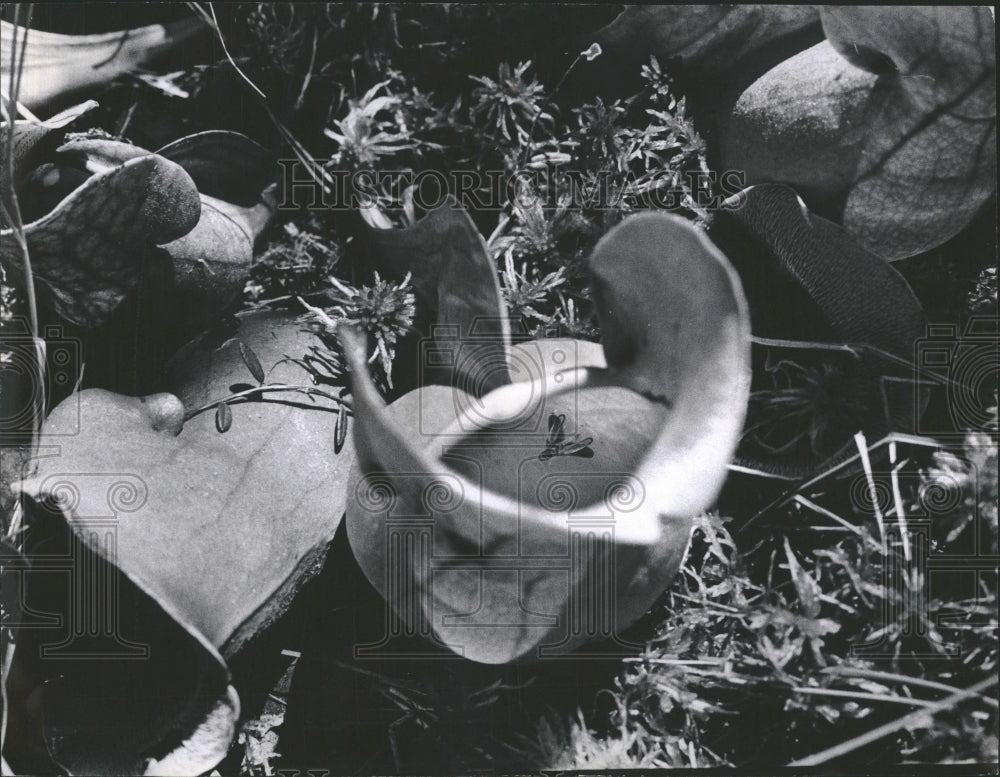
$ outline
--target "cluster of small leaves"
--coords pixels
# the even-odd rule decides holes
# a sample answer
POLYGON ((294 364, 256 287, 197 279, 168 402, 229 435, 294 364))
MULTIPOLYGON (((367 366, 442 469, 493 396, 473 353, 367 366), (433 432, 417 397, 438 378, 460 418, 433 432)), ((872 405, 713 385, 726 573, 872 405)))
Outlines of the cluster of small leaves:
POLYGON ((331 159, 331 163, 338 168, 354 171, 369 170, 382 158, 391 157, 416 148, 417 142, 411 130, 407 127, 399 110, 401 101, 399 97, 384 91, 389 82, 382 82, 370 88, 361 98, 348 100, 348 109, 344 118, 333 120, 333 126, 326 129, 323 133, 337 144, 337 149, 331 159))
POLYGON ((15 310, 21 305, 21 297, 14 288, 6 283, 6 272, 4 268, 0 267, 0 323, 9 326, 12 322, 15 315, 15 310))
POLYGON ((308 43, 307 39, 312 15, 304 12, 301 6, 291 3, 258 3, 245 15, 245 23, 250 31, 250 49, 253 53, 252 57, 254 61, 265 63, 283 73, 291 75, 297 73, 301 64, 300 59, 308 43))
POLYGON ((480 130, 482 139, 487 142, 494 137, 500 149, 522 148, 533 143, 534 128, 551 132, 554 122, 553 116, 545 109, 545 87, 528 74, 532 62, 528 61, 513 67, 506 62, 500 64, 496 80, 487 76, 469 76, 479 85, 473 92, 470 116, 474 125, 480 130))
POLYGON ((685 755, 672 745, 661 748, 642 729, 625 727, 609 736, 602 737, 589 728, 582 713, 578 712, 577 719, 566 723, 546 717, 539 722, 534 749, 545 768, 556 770, 567 769, 612 769, 633 768, 638 769, 682 767, 692 766, 692 761, 686 759, 685 755))
POLYGON ((703 142, 686 115, 685 101, 676 99, 665 80, 647 79, 647 89, 627 100, 606 104, 600 99, 562 112, 540 84, 527 78, 527 68, 520 65, 503 84, 491 80, 476 94, 481 102, 473 108, 472 119, 485 115, 507 127, 506 131, 491 130, 503 165, 510 172, 517 171, 519 184, 502 222, 490 240, 490 249, 502 272, 507 300, 523 301, 517 291, 527 286, 531 324, 539 330, 565 328, 577 336, 596 331, 583 263, 596 241, 625 215, 638 209, 667 206, 697 221, 706 215, 689 183, 707 170, 703 142), (521 273, 523 280, 512 289, 511 261, 534 267, 533 274, 521 273))
POLYGON ((998 297, 997 270, 996 265, 982 269, 973 289, 969 292, 967 306, 972 315, 998 315, 998 297))
MULTIPOLYGON (((411 329, 415 312, 415 299, 408 274, 401 282, 383 280, 376 271, 373 284, 355 288, 331 276, 332 288, 326 290, 325 295, 329 303, 321 307, 303 303, 308 311, 303 322, 323 340, 329 350, 326 354, 315 354, 325 358, 331 371, 338 375, 343 372, 343 359, 336 337, 337 327, 342 324, 354 324, 363 329, 375 343, 369 363, 378 363, 382 375, 376 374, 376 379, 392 388, 392 364, 398 339, 411 329)), ((315 377, 322 379, 330 378, 329 374, 322 373, 315 377)))

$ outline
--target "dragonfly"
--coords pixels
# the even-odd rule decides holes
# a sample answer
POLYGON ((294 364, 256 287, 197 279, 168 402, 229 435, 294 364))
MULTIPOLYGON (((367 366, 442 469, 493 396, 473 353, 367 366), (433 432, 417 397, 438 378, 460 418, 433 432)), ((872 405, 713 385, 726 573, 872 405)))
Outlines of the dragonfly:
POLYGON ((550 413, 548 420, 548 436, 546 440, 546 448, 538 457, 540 461, 546 461, 557 456, 575 456, 589 458, 594 457, 594 452, 590 446, 594 442, 592 437, 581 439, 575 434, 568 440, 564 428, 566 418, 564 414, 550 413))

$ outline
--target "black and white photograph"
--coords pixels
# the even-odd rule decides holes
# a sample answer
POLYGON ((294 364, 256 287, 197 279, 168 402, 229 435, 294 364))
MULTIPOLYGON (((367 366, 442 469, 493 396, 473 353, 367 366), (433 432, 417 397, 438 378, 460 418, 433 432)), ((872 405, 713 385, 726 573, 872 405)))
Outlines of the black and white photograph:
POLYGON ((3 776, 308 777, 414 775, 996 775, 999 767, 998 312, 995 9, 991 6, 674 5, 583 2, 0 2, 0 768, 3 776))

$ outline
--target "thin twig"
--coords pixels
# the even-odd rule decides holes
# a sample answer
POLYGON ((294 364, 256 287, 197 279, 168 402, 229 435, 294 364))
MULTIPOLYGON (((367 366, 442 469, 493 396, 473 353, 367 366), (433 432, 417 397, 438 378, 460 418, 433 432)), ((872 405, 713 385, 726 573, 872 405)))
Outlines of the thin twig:
MULTIPOLYGON (((956 687, 935 681, 894 673, 844 666, 839 667, 828 667, 820 671, 824 674, 834 675, 908 684, 947 692, 951 694, 962 693, 962 690, 956 687)), ((980 699, 987 704, 995 708, 1000 707, 996 699, 980 694, 980 699)))
POLYGON ((294 106, 295 110, 301 109, 305 98, 306 92, 310 83, 313 71, 317 51, 318 39, 318 28, 314 23, 313 28, 313 38, 311 55, 308 67, 301 89, 294 106))
MULTIPOLYGON (((303 386, 289 386, 278 384, 269 384, 236 392, 208 403, 201 407, 186 413, 184 420, 186 422, 201 413, 216 407, 222 402, 229 402, 239 399, 248 399, 256 395, 271 392, 298 392, 313 396, 319 396, 330 400, 345 407, 351 413, 351 403, 343 398, 313 387, 303 386)), ((339 406, 336 411, 332 408, 317 407, 316 409, 339 413, 339 406)))
MULTIPOLYGON (((38 371, 39 387, 44 386, 45 369, 44 342, 39 340, 33 281, 25 234, 14 183, 14 152, 15 122, 12 116, 8 124, 7 150, 4 159, 0 161, 4 166, 10 188, 10 212, 9 225, 19 246, 25 274, 25 288, 28 301, 30 334, 32 338, 38 371)), ((16 4, 12 29, 10 101, 15 107, 18 103, 30 22, 33 6, 29 4, 26 9, 21 47, 18 53, 17 36, 21 6, 16 4)), ((37 456, 44 411, 44 391, 33 392, 32 423, 32 457, 37 456), (39 394, 43 395, 41 399, 35 397, 39 394)), ((0 753, 5 750, 8 722, 9 699, 7 693, 6 682, 0 682, 0 753)), ((3 678, 8 678, 15 647, 12 640, 6 640, 0 655, 3 678)), ((6 772, 9 768, 4 760, 0 767, 6 772)), ((0 199, 6 217, 6 204, 0 199)))
POLYGON ((794 692, 803 694, 845 698, 867 701, 896 703, 929 708, 935 706, 935 702, 892 694, 882 694, 806 686, 796 686, 789 689, 794 692))
POLYGON ((997 685, 998 677, 992 677, 981 681, 966 689, 951 695, 925 708, 915 711, 835 746, 819 752, 808 757, 791 762, 787 767, 797 767, 816 766, 843 756, 905 728, 915 726, 926 720, 932 715, 950 708, 963 701, 980 695, 989 688, 997 685))
POLYGON ((534 116, 528 132, 524 148, 519 161, 519 166, 523 168, 527 161, 528 155, 531 151, 533 142, 534 132, 541 116, 544 115, 544 105, 550 104, 571 73, 583 58, 585 53, 579 53, 571 63, 550 93, 543 98, 542 104, 534 116))
MULTIPOLYGON (((43 388, 45 384, 46 362, 44 340, 39 337, 37 305, 31 262, 17 195, 14 186, 14 155, 15 121, 8 121, 7 132, 7 152, 2 162, 11 191, 3 193, 5 201, 0 200, 0 208, 17 244, 24 273, 24 290, 28 312, 29 333, 32 341, 37 369, 36 385, 43 388)), ((18 106, 26 52, 26 47, 33 6, 28 3, 23 24, 20 19, 21 5, 16 5, 11 40, 11 81, 9 85, 9 98, 12 105, 18 106), (24 30, 18 46, 18 29, 24 30)), ((32 412, 31 447, 33 459, 37 452, 45 411, 45 391, 32 392, 32 412)))
MULTIPOLYGON (((216 32, 226 58, 241 78, 262 98, 266 100, 266 95, 245 73, 238 65, 230 53, 224 37, 219 26, 215 12, 213 3, 209 2, 208 6, 210 17, 210 22, 216 32)), ((208 22, 209 20, 198 3, 194 3, 193 6, 199 9, 208 22)))

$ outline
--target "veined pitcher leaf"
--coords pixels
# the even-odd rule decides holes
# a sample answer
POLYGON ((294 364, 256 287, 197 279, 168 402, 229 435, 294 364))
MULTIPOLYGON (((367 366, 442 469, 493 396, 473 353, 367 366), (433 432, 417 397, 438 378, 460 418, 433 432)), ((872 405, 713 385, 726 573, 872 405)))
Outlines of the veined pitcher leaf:
POLYGON ((790 58, 770 70, 744 91, 718 131, 722 167, 747 171, 748 183, 783 182, 795 185, 811 205, 836 218, 871 252, 890 260, 908 257, 941 245, 965 227, 996 190, 996 91, 995 26, 988 7, 914 7, 901 14, 895 7, 824 7, 820 13, 827 40, 790 58))
POLYGON ((792 188, 779 184, 762 184, 750 187, 725 202, 713 225, 712 236, 738 267, 750 302, 754 334, 776 343, 761 347, 756 372, 748 432, 740 451, 741 461, 754 469, 777 474, 804 476, 825 462, 840 458, 854 450, 853 433, 860 427, 875 439, 890 430, 911 432, 924 406, 912 381, 917 377, 912 363, 916 341, 926 333, 927 320, 917 298, 901 274, 885 260, 865 249, 848 230, 810 212, 792 188), (763 408, 776 408, 774 418, 761 418, 754 412, 756 396, 775 398, 773 391, 784 391, 783 402, 764 401, 763 408), (851 344, 852 350, 822 350, 823 344, 851 344), (786 445, 795 435, 809 435, 800 447, 786 445), (820 348, 796 347, 795 341, 818 342, 820 348), (781 387, 775 390, 770 376, 776 376, 781 387))
POLYGON ((824 30, 830 43, 856 64, 864 66, 872 53, 892 67, 881 73, 873 97, 860 164, 846 203, 843 222, 870 250, 890 260, 913 255, 940 245, 963 228, 996 189, 996 85, 995 22, 988 6, 966 7, 916 7, 903 14, 885 7, 826 7, 820 12, 824 30))
POLYGON ((9 670, 4 673, 7 729, 4 755, 16 773, 46 773, 143 775, 147 761, 183 747, 182 743, 207 725, 220 734, 213 746, 201 746, 190 760, 187 775, 211 770, 224 756, 239 714, 239 701, 220 653, 178 610, 115 565, 120 551, 115 512, 126 514, 146 497, 140 480, 125 473, 101 477, 92 473, 81 478, 50 475, 44 499, 24 501, 27 530, 22 537, 27 569, 21 572, 3 564, 3 585, 24 608, 8 622, 14 627, 15 647, 9 670), (92 489, 98 479, 104 500, 89 507, 101 509, 67 523, 66 513, 79 507, 89 483, 92 489))
MULTIPOLYGON (((246 186, 266 187, 273 179, 274 165, 264 148, 236 132, 207 132, 181 139, 154 153, 122 141, 103 139, 77 139, 63 144, 33 185, 44 190, 50 183, 56 199, 49 211, 25 227, 35 277, 43 283, 58 314, 75 323, 90 327, 100 325, 138 284, 142 263, 135 258, 141 248, 161 245, 173 262, 177 316, 196 332, 239 294, 248 278, 254 243, 273 215, 275 203, 268 190, 246 186), (196 185, 233 198, 231 202, 198 190, 196 185), (143 206, 144 198, 153 198, 148 206, 143 206)), ((5 261, 15 261, 19 254, 12 231, 0 232, 5 261)), ((54 195, 43 191, 38 199, 43 202, 54 195)))
MULTIPOLYGON (((160 157, 148 154, 131 159, 119 166, 89 178, 60 202, 55 209, 24 227, 33 273, 56 312, 71 322, 93 327, 113 312, 138 281, 136 254, 155 245, 167 243, 191 230, 199 220, 200 204, 194 182, 180 166, 160 157)), ((19 266, 21 253, 13 229, 0 230, 0 251, 5 261, 19 266)))
POLYGON ((270 152, 246 136, 233 131, 210 130, 183 137, 160 148, 156 153, 182 166, 192 177, 201 193, 246 207, 256 204, 262 191, 277 180, 277 167, 270 152))
MULTIPOLYGON (((11 151, 14 180, 18 180, 30 163, 33 155, 40 144, 58 131, 65 128, 78 118, 99 105, 96 101, 90 100, 67 109, 42 122, 19 120, 14 123, 11 151)), ((6 159, 8 152, 8 125, 0 123, 0 159, 6 159)), ((0 186, 7 187, 12 184, 7 177, 8 170, 6 164, 0 166, 0 186)))

